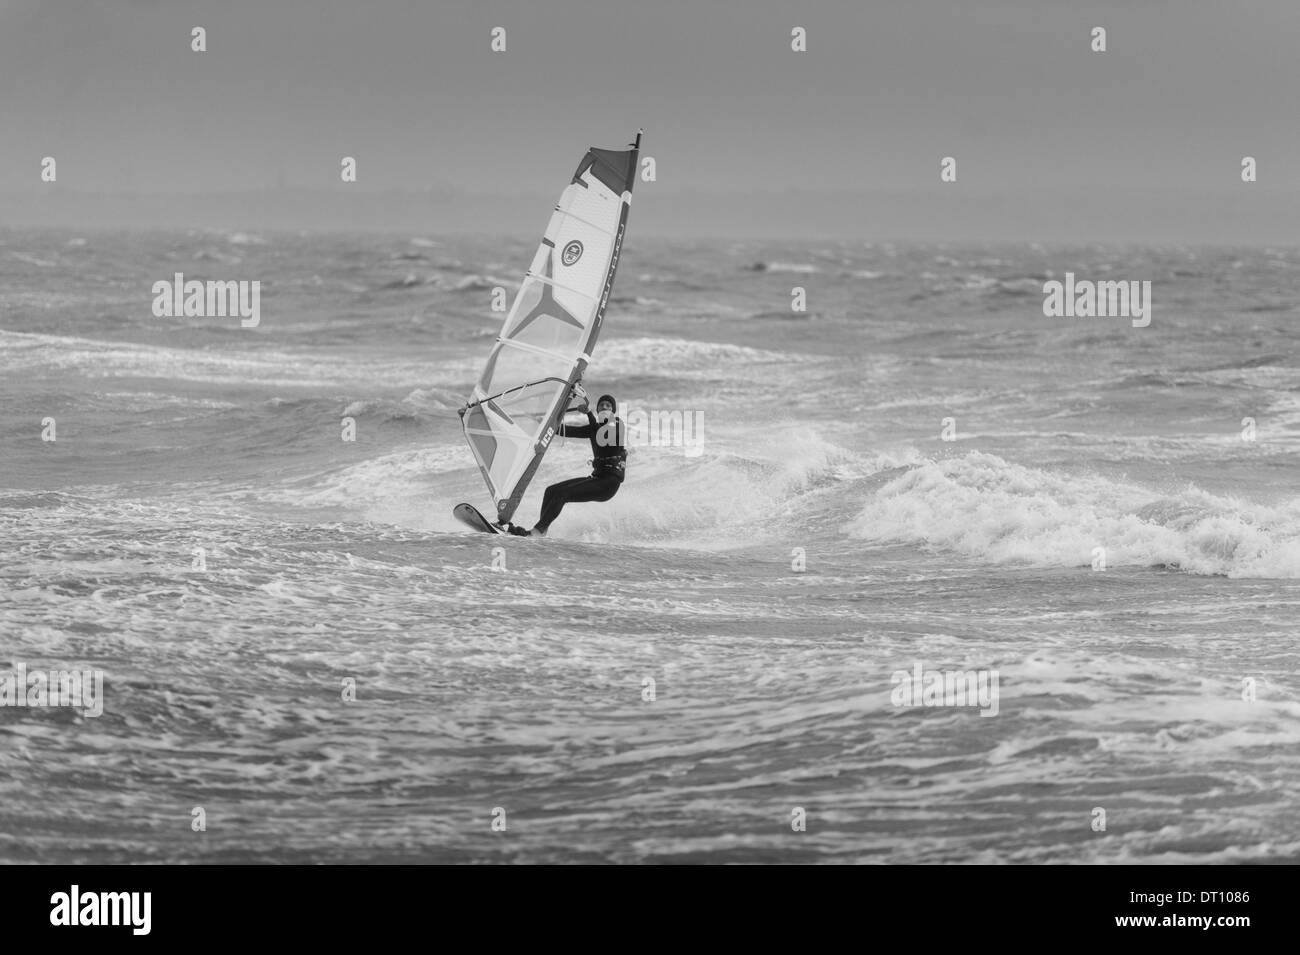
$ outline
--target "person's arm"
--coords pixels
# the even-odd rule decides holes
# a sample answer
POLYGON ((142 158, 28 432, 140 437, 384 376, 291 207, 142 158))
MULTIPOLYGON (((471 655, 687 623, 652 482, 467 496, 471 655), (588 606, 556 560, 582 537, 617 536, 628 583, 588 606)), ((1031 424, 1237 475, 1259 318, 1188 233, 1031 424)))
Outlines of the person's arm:
POLYGON ((590 438, 594 432, 597 423, 593 414, 589 410, 585 413, 589 423, 582 425, 566 425, 562 421, 558 430, 558 434, 563 437, 586 438, 590 438))

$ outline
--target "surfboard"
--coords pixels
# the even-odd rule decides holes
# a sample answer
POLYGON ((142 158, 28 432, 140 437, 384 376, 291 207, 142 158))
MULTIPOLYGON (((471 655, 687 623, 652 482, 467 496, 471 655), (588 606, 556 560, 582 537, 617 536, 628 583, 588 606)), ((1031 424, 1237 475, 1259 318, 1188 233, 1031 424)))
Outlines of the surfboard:
POLYGON ((488 521, 478 510, 468 503, 459 503, 453 510, 453 515, 463 523, 475 530, 492 534, 506 534, 506 531, 488 521))
POLYGON ((580 381, 590 361, 612 289, 628 219, 642 132, 624 151, 590 147, 561 195, 469 401, 459 410, 464 433, 496 509, 496 522, 489 522, 467 504, 458 505, 456 516, 466 507, 488 525, 509 523, 555 434, 576 383, 580 381))

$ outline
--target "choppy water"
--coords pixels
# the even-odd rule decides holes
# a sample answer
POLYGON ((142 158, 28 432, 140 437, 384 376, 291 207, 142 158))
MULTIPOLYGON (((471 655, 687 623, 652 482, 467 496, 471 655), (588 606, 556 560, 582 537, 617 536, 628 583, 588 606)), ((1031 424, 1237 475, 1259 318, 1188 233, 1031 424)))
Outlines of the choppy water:
MULTIPOLYGON (((514 288, 533 241, 357 236, 0 232, 0 667, 95 667, 105 672, 104 715, 0 706, 0 859, 12 861, 1295 861, 1300 855, 1300 686, 1296 634, 1300 601, 1300 341, 1297 250, 989 247, 664 242, 637 238, 634 216, 610 313, 586 384, 634 406, 702 415, 702 452, 636 447, 625 487, 611 503, 570 506, 545 542, 475 536, 450 519, 454 502, 488 503, 455 417, 501 320, 488 309, 492 286, 514 288), (1153 323, 1043 317, 1042 283, 1069 270, 1082 277, 1153 280, 1153 323), (180 270, 189 278, 262 280, 262 321, 153 318, 151 284, 180 270), (893 706, 891 674, 915 667, 999 671, 1000 710, 893 706), (792 287, 807 289, 808 312, 790 312, 792 287), (807 832, 791 832, 792 808, 807 809, 807 832), (343 417, 357 420, 356 442, 340 440, 343 417), (207 832, 190 830, 194 807, 205 809, 207 832), (44 418, 55 418, 57 441, 40 440, 44 418)), ((532 521, 545 483, 584 473, 585 442, 553 447, 519 514, 532 521)))

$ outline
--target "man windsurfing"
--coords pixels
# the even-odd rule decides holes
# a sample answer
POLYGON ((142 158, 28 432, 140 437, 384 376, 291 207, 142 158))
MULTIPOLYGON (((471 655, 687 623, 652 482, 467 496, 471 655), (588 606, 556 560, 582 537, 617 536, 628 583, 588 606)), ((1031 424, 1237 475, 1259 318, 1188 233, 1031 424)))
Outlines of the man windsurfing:
POLYGON ((519 536, 545 536, 551 524, 559 515, 566 504, 585 502, 604 502, 613 498, 624 480, 627 456, 625 424, 617 415, 617 403, 612 395, 605 394, 598 398, 595 415, 590 411, 586 393, 579 386, 575 386, 575 393, 582 400, 575 410, 586 414, 587 423, 582 425, 566 425, 562 421, 557 431, 561 437, 589 438, 593 454, 591 475, 567 480, 548 486, 544 494, 538 522, 531 531, 512 524, 508 526, 509 533, 519 536))

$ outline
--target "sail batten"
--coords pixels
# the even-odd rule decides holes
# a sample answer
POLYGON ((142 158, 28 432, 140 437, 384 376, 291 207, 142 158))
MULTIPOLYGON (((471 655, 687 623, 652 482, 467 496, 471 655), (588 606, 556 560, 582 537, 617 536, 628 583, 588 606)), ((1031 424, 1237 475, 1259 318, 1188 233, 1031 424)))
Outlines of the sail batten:
POLYGON ((463 431, 494 501, 499 522, 509 521, 551 441, 575 383, 581 379, 595 345, 614 280, 627 222, 641 133, 628 150, 589 149, 561 195, 475 388, 461 413, 463 431))

